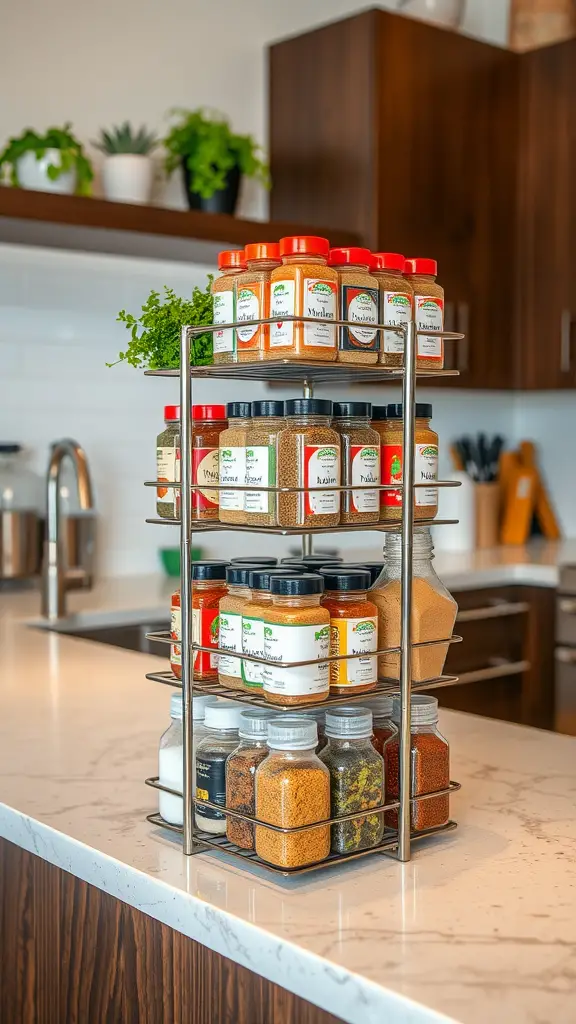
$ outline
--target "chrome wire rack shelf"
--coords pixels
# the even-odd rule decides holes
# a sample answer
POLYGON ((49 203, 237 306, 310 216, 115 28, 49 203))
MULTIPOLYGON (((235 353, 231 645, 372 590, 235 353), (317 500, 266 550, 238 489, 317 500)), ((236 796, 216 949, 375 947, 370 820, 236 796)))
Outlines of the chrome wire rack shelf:
MULTIPOLYGON (((213 849, 234 857, 247 866, 257 865, 279 875, 298 875, 374 854, 395 854, 400 861, 409 861, 412 843, 456 829, 454 821, 415 831, 411 827, 411 810, 416 801, 451 796, 460 786, 451 781, 448 788, 416 797, 411 795, 410 694, 453 684, 457 677, 446 675, 420 682, 412 682, 412 648, 460 642, 459 636, 412 645, 410 631, 412 604, 412 545, 414 528, 453 524, 454 520, 414 520, 413 492, 417 486, 455 486, 451 480, 418 485, 414 480, 414 424, 416 379, 458 375, 456 370, 416 369, 416 341, 418 334, 429 336, 432 330, 417 331, 414 321, 402 326, 283 315, 285 321, 392 330, 404 337, 405 366, 396 368, 372 365, 277 358, 253 363, 237 362, 207 366, 190 366, 191 340, 199 334, 277 322, 272 318, 181 329, 180 366, 190 370, 182 374, 179 369, 146 370, 147 376, 176 377, 180 379, 181 434, 181 481, 162 485, 181 489, 181 517, 172 519, 148 518, 147 523, 179 526, 181 567, 189 566, 193 533, 220 531, 302 537, 303 556, 312 553, 312 536, 332 533, 401 532, 400 646, 375 652, 399 657, 399 679, 380 679, 375 690, 354 697, 330 695, 324 700, 297 708, 268 702, 261 691, 246 692, 226 687, 215 681, 194 680, 192 666, 196 650, 267 664, 265 659, 222 649, 206 648, 193 641, 191 613, 192 583, 189 572, 181 571, 181 680, 168 671, 147 673, 149 680, 183 689, 183 792, 164 787, 155 776, 146 780, 147 785, 183 799, 183 825, 167 823, 157 812, 146 817, 152 825, 182 836, 184 853, 190 855, 213 849), (403 408, 413 412, 404 418, 403 449, 403 479, 399 485, 380 485, 371 489, 402 491, 402 520, 311 528, 307 526, 253 526, 192 519, 192 494, 200 488, 192 480, 192 384, 223 379, 302 384, 304 397, 312 397, 317 384, 337 384, 401 382, 403 408), (330 825, 376 813, 397 815, 397 829, 387 826, 381 843, 371 848, 341 855, 333 854, 319 863, 291 868, 270 865, 253 850, 243 850, 223 836, 206 833, 195 825, 195 807, 203 803, 227 817, 239 817, 253 825, 287 833, 319 827, 318 823, 293 829, 284 829, 197 798, 193 790, 194 751, 192 701, 194 693, 217 696, 247 704, 304 714, 312 708, 365 700, 379 694, 400 694, 399 753, 399 800, 320 824, 330 825)), ((346 491, 366 488, 351 485, 311 488, 247 487, 204 484, 203 490, 257 490, 289 493, 315 489, 346 491)), ((148 638, 174 644, 169 633, 148 634, 148 638)), ((434 332, 436 337, 457 340, 465 336, 451 332, 434 332)), ((292 668, 317 662, 274 663, 276 667, 292 668)), ((328 655, 323 661, 351 660, 362 655, 345 655, 340 658, 328 655)), ((158 481, 146 481, 147 487, 158 487, 158 481)))

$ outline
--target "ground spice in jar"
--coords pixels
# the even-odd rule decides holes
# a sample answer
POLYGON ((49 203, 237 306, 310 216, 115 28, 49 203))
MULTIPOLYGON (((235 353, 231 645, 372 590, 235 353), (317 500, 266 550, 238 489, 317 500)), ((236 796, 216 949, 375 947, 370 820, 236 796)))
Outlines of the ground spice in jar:
POLYGON ((368 249, 358 247, 332 248, 329 255, 328 264, 337 270, 339 298, 340 319, 358 322, 364 325, 356 327, 339 327, 338 332, 338 352, 337 359, 342 362, 375 364, 378 360, 379 334, 378 328, 368 326, 379 322, 379 290, 377 280, 369 271, 373 264, 373 257, 368 249))
MULTIPOLYGON (((267 737, 269 720, 274 716, 274 712, 261 709, 244 710, 240 716, 239 732, 240 744, 229 756, 226 763, 226 807, 244 814, 255 816, 256 811, 255 788, 255 775, 258 765, 268 756, 267 737)), ((244 849, 254 849, 254 824, 227 815, 226 833, 229 841, 244 849)))
MULTIPOLYGON (((242 652, 255 657, 264 658, 264 621, 268 608, 271 604, 270 581, 272 576, 293 576, 298 574, 295 570, 287 568, 259 568, 248 573, 249 596, 244 605, 242 616, 242 652)), ((262 665, 243 658, 241 663, 242 687, 248 691, 261 690, 263 686, 262 665)))
POLYGON ((366 701, 366 706, 371 710, 373 717, 373 730, 372 743, 375 749, 384 757, 386 763, 386 750, 388 742, 398 734, 398 730, 392 719, 393 703, 393 699, 392 695, 380 695, 382 696, 372 697, 366 701))
MULTIPOLYGON (((432 519, 438 514, 438 492, 434 485, 438 478, 438 434, 429 427, 432 414, 432 404, 416 402, 414 434, 415 449, 414 482, 428 485, 414 489, 414 519, 432 519)), ((372 412, 374 427, 379 427, 381 443, 382 484, 401 484, 403 476, 402 449, 404 428, 402 403, 393 403, 385 407, 375 407, 372 412)), ((402 490, 385 490, 381 492, 380 520, 402 520, 402 490)))
MULTIPOLYGON (((218 258, 218 269, 223 273, 212 282, 211 291, 214 299, 213 324, 233 323, 235 319, 234 286, 235 277, 246 269, 244 250, 230 250, 220 252, 218 258)), ((214 364, 236 362, 236 333, 233 328, 213 332, 213 360, 214 364)))
POLYGON ((339 661, 330 663, 330 692, 339 695, 356 694, 374 690, 377 684, 377 658, 374 653, 378 648, 378 608, 366 598, 370 580, 369 571, 339 569, 340 567, 318 570, 324 581, 325 592, 321 603, 330 613, 330 655, 335 656, 350 654, 365 654, 365 657, 339 661))
MULTIPOLYGON (((257 568, 257 564, 249 565, 229 565, 226 570, 226 582, 229 592, 221 598, 219 605, 219 648, 242 654, 242 619, 243 611, 250 594, 248 583, 250 571, 257 568)), ((239 657, 220 655, 218 666, 218 680, 221 685, 238 690, 243 688, 241 665, 243 660, 239 657)))
MULTIPOLYGON (((256 769, 256 817, 260 820, 286 829, 328 820, 330 814, 330 783, 329 772, 316 755, 317 733, 315 721, 304 717, 281 716, 271 721, 268 727, 268 746, 271 754, 256 769)), ((304 831, 290 834, 272 831, 261 825, 256 826, 255 845, 257 854, 270 864, 288 869, 301 867, 324 860, 330 852, 330 826, 326 824, 304 831)))
MULTIPOLYGON (((371 404, 363 402, 334 402, 333 413, 332 427, 340 434, 341 444, 341 474, 343 485, 379 485, 381 480, 381 457, 380 434, 370 426, 371 404)), ((342 492, 341 515, 341 523, 362 523, 379 522, 380 490, 373 490, 348 490, 342 492)))
MULTIPOLYGON (((219 645, 219 602, 227 591, 225 580, 227 563, 223 561, 194 561, 191 566, 192 584, 192 642, 200 645, 217 649, 219 645)), ((200 681, 216 680, 218 671, 218 655, 207 652, 193 651, 193 678, 200 681)))
MULTIPOLYGON (((413 288, 408 279, 403 277, 405 258, 400 253, 373 253, 374 264, 372 272, 379 285, 379 316, 380 322, 394 326, 405 327, 412 320, 414 295, 413 288)), ((387 367, 402 367, 404 363, 405 333, 399 333, 389 330, 382 330, 379 362, 387 367)))
MULTIPOLYGON (((251 404, 247 402, 231 402, 225 407, 229 426, 219 434, 219 479, 220 485, 244 486, 246 475, 246 435, 251 423, 251 404)), ((219 520, 224 523, 238 523, 242 524, 246 523, 245 502, 245 492, 233 490, 220 490, 219 495, 219 520)))
MULTIPOLYGON (((165 429, 157 436, 157 481, 170 482, 180 482, 180 407, 169 405, 164 408, 165 429)), ((159 517, 169 519, 178 518, 180 514, 180 490, 168 487, 158 487, 157 492, 157 513, 159 517)))
MULTIPOLYGON (((284 411, 284 403, 280 401, 265 400, 253 402, 251 406, 251 425, 246 434, 246 486, 255 486, 276 487, 278 482, 278 440, 280 433, 285 426, 284 411)), ((245 491, 245 501, 246 523, 252 526, 275 526, 277 522, 277 495, 272 492, 253 490, 245 491)))
POLYGON ((171 596, 171 621, 170 632, 171 640, 175 642, 170 645, 170 664, 172 672, 179 680, 182 676, 181 659, 181 598, 180 589, 176 589, 171 596))
MULTIPOLYGON (((412 285, 414 292, 414 316, 417 331, 442 332, 444 324, 444 290, 435 280, 437 272, 437 260, 425 258, 410 258, 405 261, 404 274, 406 281, 412 285)), ((444 365, 444 348, 443 339, 431 334, 417 334, 416 369, 442 369, 444 365)))
MULTIPOLYGON (((294 399, 285 402, 286 427, 278 436, 278 485, 284 487, 312 487, 340 485, 341 475, 341 444, 339 434, 329 427, 333 406, 331 401, 319 399, 294 399)), ((299 526, 322 527, 336 526, 340 521, 340 492, 332 490, 294 493, 286 493, 278 495, 278 524, 291 529, 299 526)))
POLYGON ((262 678, 265 697, 269 702, 286 706, 316 703, 326 698, 329 692, 329 665, 325 659, 329 656, 330 636, 330 616, 328 610, 320 605, 324 584, 321 576, 310 574, 291 576, 272 576, 270 582, 272 602, 266 609, 264 624, 264 655, 272 664, 263 666, 262 678), (298 667, 281 667, 273 663, 310 661, 314 664, 298 667))
MULTIPOLYGON (((449 744, 438 730, 438 700, 432 696, 418 694, 411 697, 411 793, 412 797, 448 788, 450 780, 449 744)), ((444 825, 449 820, 449 795, 414 802, 411 807, 411 829, 417 831, 444 825)), ((397 800, 399 796, 399 740, 395 738, 389 743, 387 761, 388 773, 386 787, 388 800, 397 800)), ((386 824, 394 828, 398 828, 398 810, 386 812, 386 824)), ((393 714, 396 724, 400 723, 400 700, 395 696, 393 714)))
MULTIPOLYGON (((270 281, 272 270, 281 265, 278 243, 251 243, 245 247, 246 270, 235 276, 234 284, 235 304, 235 318, 238 322, 270 317, 270 281)), ((269 340, 269 325, 259 325, 236 329, 236 349, 238 362, 245 362, 263 359, 269 340)))
POLYGON ((219 513, 219 490, 211 490, 210 485, 219 485, 219 436, 227 427, 225 405, 192 405, 192 483, 202 485, 202 489, 193 489, 191 498, 192 516, 195 520, 203 520, 218 521, 219 513))
MULTIPOLYGON (((320 757, 330 772, 331 816, 336 817, 381 806, 385 803, 384 776, 384 760, 371 744, 372 724, 372 714, 367 708, 337 708, 326 711, 326 734, 328 742, 320 757)), ((374 814, 356 818, 331 826, 331 849, 333 853, 344 854, 374 847, 382 841, 384 827, 384 811, 374 814)))
POLYGON ((329 240, 316 236, 293 236, 280 239, 279 249, 283 264, 272 271, 270 283, 271 293, 270 315, 274 317, 276 322, 270 326, 269 348, 264 357, 270 359, 308 359, 318 361, 335 361, 337 353, 336 327, 325 323, 300 323, 282 320, 283 316, 292 315, 331 320, 337 319, 337 296, 338 276, 336 271, 327 265, 329 250, 329 240))

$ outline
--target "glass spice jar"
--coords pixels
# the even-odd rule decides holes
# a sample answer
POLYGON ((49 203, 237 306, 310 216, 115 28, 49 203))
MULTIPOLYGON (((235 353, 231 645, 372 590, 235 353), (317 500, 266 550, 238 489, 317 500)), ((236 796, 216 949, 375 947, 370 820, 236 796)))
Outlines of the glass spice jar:
MULTIPOLYGON (((234 706, 231 702, 219 701, 215 699, 206 705, 204 722, 207 733, 196 749, 196 798, 226 807, 226 763, 229 756, 238 745, 241 708, 234 706)), ((216 835, 226 835, 226 815, 214 809, 195 804, 195 824, 198 829, 216 835)))
POLYGON ((201 489, 193 488, 191 499, 192 518, 198 521, 218 521, 219 513, 219 490, 211 490, 210 485, 219 485, 219 438, 227 426, 225 405, 192 405, 192 481, 194 485, 203 485, 201 489))
POLYGON ((315 753, 320 754, 328 742, 325 732, 325 708, 311 708, 302 713, 306 718, 310 718, 315 721, 317 726, 318 740, 315 753))
MULTIPOLYGON (((214 302, 213 317, 213 324, 233 323, 235 319, 234 288, 235 277, 246 269, 246 264, 244 250, 221 251, 218 256, 218 269, 222 272, 220 277, 214 279, 211 288, 214 302)), ((213 332, 213 360, 215 364, 236 362, 236 333, 233 328, 213 332)))
POLYGON ((369 325, 378 323, 379 290, 377 279, 369 272, 374 262, 369 249, 357 247, 331 248, 329 255, 328 264, 338 271, 338 284, 340 319, 360 322, 363 326, 338 328, 338 352, 337 359, 342 362, 375 364, 378 360, 378 329, 369 325))
POLYGON ((330 616, 328 610, 320 605, 324 584, 320 575, 304 574, 292 576, 272 576, 270 583, 272 602, 266 609, 264 624, 264 655, 272 664, 263 666, 262 672, 264 695, 269 702, 286 706, 316 703, 326 698, 329 692, 329 664, 324 660, 329 654, 330 616), (313 664, 297 667, 281 667, 272 663, 309 661, 313 664))
MULTIPOLYGON (((286 427, 278 436, 278 484, 282 487, 316 488, 320 486, 340 485, 341 475, 341 444, 339 434, 329 426, 334 406, 328 399, 292 399, 285 402, 286 427)), ((338 525, 340 521, 340 492, 336 490, 310 491, 278 494, 278 525, 291 528, 302 526, 325 527, 338 525)))
MULTIPOLYGON (((448 742, 438 730, 438 699, 432 696, 417 693, 411 697, 411 798, 448 788, 450 780, 450 759, 448 742)), ((411 806, 411 828, 416 832, 446 824, 449 818, 449 795, 414 802, 411 806)), ((388 799, 396 801, 399 797, 399 740, 397 736, 391 740, 387 748, 388 754, 387 760, 388 774, 386 786, 388 799)), ((386 824, 393 828, 398 828, 398 810, 386 811, 386 824)), ((400 697, 393 697, 393 718, 398 727, 400 722, 400 697)))
MULTIPOLYGON (((192 642, 204 646, 218 648, 218 613, 220 600, 227 592, 225 580, 227 562, 219 560, 194 561, 191 566, 192 586, 192 620, 191 624, 192 642)), ((209 652, 194 651, 192 663, 193 678, 200 681, 217 679, 218 656, 209 652)), ((180 679, 182 674, 181 665, 181 647, 175 645, 171 650, 177 653, 174 661, 171 653, 171 667, 175 676, 180 679)), ((176 630, 171 637, 181 639, 180 592, 177 591, 173 598, 177 597, 176 630)))
MULTIPOLYGON (((182 691, 179 690, 171 695, 170 706, 171 725, 161 736, 159 747, 159 782, 181 794, 183 790, 183 743, 182 720, 183 715, 182 698, 182 691)), ((183 825, 183 797, 159 791, 159 812, 162 818, 170 824, 183 825)), ((204 726, 205 706, 212 698, 203 696, 193 697, 192 703, 193 733, 194 748, 207 734, 204 726)), ((195 792, 195 761, 193 767, 193 792, 195 792)))
POLYGON ((377 683, 377 658, 375 653, 378 649, 378 608, 366 597, 370 582, 369 571, 333 567, 319 570, 324 582, 324 595, 321 603, 330 613, 330 656, 342 656, 348 654, 364 654, 365 657, 339 661, 330 663, 330 693, 337 695, 357 694, 375 690, 377 683))
MULTIPOLYGON (((255 817, 256 809, 255 784, 255 774, 258 766, 268 755, 267 738, 269 721, 275 716, 275 712, 262 709, 243 710, 240 716, 239 733, 240 743, 229 756, 226 763, 226 808, 255 817)), ((254 849, 254 823, 227 815, 226 834, 229 841, 244 849, 254 849)))
MULTIPOLYGON (((381 485, 381 465, 380 434, 370 426, 371 404, 366 402, 334 402, 332 427, 339 433, 341 441, 341 474, 343 485, 381 485)), ((372 490, 347 490, 342 492, 341 511, 341 522, 349 524, 379 522, 380 490, 372 490)))
POLYGON ((398 730, 392 719, 393 705, 393 695, 385 694, 368 698, 365 705, 371 710, 373 717, 373 730, 372 743, 376 750, 386 759, 386 750, 389 740, 398 735, 398 730))
MULTIPOLYGON (((396 253, 379 252, 373 254, 374 263, 372 272, 379 285, 379 322, 393 326, 405 327, 412 320, 414 294, 412 286, 403 275, 405 260, 403 255, 396 253)), ((382 330, 379 360, 381 364, 391 367, 402 367, 404 363, 405 334, 387 330, 382 330)))
MULTIPOLYGON (((256 657, 264 658, 264 620, 268 607, 271 603, 270 582, 272 576, 291 576, 298 575, 296 570, 280 567, 260 568, 249 572, 248 580, 249 596, 244 605, 242 615, 242 653, 256 657)), ((261 690, 263 686, 262 665, 243 658, 241 665, 242 679, 242 688, 248 691, 261 690)))
MULTIPOLYGON (((235 317, 238 322, 270 317, 270 280, 272 271, 281 265, 278 243, 263 242, 245 245, 246 270, 235 276, 234 284, 235 304, 235 317)), ((238 327, 236 331, 236 342, 237 362, 247 362, 263 359, 268 346, 270 325, 263 324, 259 326, 238 327)))
MULTIPOLYGON (((436 282, 437 268, 437 260, 425 258, 410 258, 405 261, 404 272, 405 279, 414 289, 414 317, 417 331, 442 332, 444 324, 444 289, 436 282)), ((444 348, 443 339, 431 334, 417 334, 416 369, 442 369, 444 365, 444 348)))
POLYGON ((336 336, 336 327, 326 323, 299 323, 292 321, 283 321, 281 317, 291 315, 332 320, 337 319, 337 296, 338 276, 336 271, 327 265, 329 253, 329 243, 327 239, 315 236, 292 236, 280 239, 279 248, 282 264, 271 272, 271 294, 270 314, 276 321, 270 326, 269 347, 264 356, 269 359, 308 359, 318 361, 334 361, 337 355, 336 336))
MULTIPOLYGON (((219 485, 244 486, 246 475, 246 436, 251 423, 251 404, 247 402, 229 402, 225 408, 229 426, 219 434, 219 485)), ((221 490, 219 494, 219 520, 224 523, 238 523, 242 524, 246 523, 245 502, 245 491, 221 490)))
MULTIPOLYGON (((180 406, 168 405, 164 407, 165 429, 158 435, 156 452, 157 460, 157 472, 156 479, 160 482, 180 482, 180 406)), ((159 517, 169 519, 179 518, 180 513, 180 492, 178 488, 160 487, 157 490, 157 513, 159 517)))
MULTIPOLYGON (((248 580, 251 569, 256 569, 258 565, 229 565, 226 569, 226 581, 228 592, 221 599, 219 605, 219 648, 242 654, 242 618, 244 607, 250 595, 248 580)), ((218 682, 223 686, 239 690, 243 688, 241 665, 243 660, 239 657, 219 655, 218 662, 218 682)))
MULTIPOLYGON (((283 401, 266 400, 252 402, 251 407, 251 425, 246 434, 246 486, 277 487, 278 459, 278 437, 285 425, 283 401)), ((275 526, 277 522, 277 495, 272 492, 251 490, 245 492, 246 525, 255 526, 275 526)))
MULTIPOLYGON (((438 510, 438 492, 434 485, 438 478, 438 434, 431 429, 432 405, 427 403, 416 403, 414 433, 415 451, 414 484, 427 484, 414 489, 414 519, 434 519, 438 510)), ((374 407, 372 411, 372 422, 381 439, 382 484, 401 484, 403 476, 402 450, 404 427, 402 403, 392 403, 385 407, 374 407)), ((380 520, 402 520, 402 491, 394 489, 381 491, 380 520)))
MULTIPOLYGON (((374 749, 371 741, 372 731, 372 713, 366 708, 343 707, 327 710, 325 731, 328 742, 320 756, 330 774, 331 818, 381 806, 385 801, 383 757, 374 749)), ((340 854, 352 853, 377 846, 382 840, 384 829, 384 811, 331 825, 331 851, 340 854)))
POLYGON ((301 572, 317 572, 320 568, 343 564, 343 558, 340 556, 335 556, 316 554, 297 557, 294 556, 282 558, 280 565, 297 569, 301 572))
MULTIPOLYGON (((256 817, 261 821, 284 828, 292 828, 327 821, 330 815, 330 779, 328 769, 316 755, 317 735, 316 722, 303 716, 280 716, 269 722, 267 741, 270 753, 256 770, 256 817)), ((255 830, 255 845, 258 856, 272 865, 287 869, 303 867, 326 859, 330 851, 330 824, 321 824, 314 828, 294 833, 277 832, 258 824, 255 830)))
POLYGON ((378 562, 365 562, 354 564, 346 563, 342 568, 358 570, 356 569, 367 570, 370 574, 371 581, 370 586, 371 588, 374 584, 379 577, 382 571, 384 563, 382 561, 378 562))

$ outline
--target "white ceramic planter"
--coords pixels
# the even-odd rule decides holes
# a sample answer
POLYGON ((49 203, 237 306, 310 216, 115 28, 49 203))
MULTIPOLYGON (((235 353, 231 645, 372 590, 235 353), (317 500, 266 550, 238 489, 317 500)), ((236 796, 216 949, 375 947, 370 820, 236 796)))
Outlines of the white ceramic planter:
POLYGON ((114 154, 106 157, 103 168, 102 176, 105 198, 112 201, 141 204, 149 202, 151 194, 153 178, 153 163, 149 156, 137 154, 114 154))
POLYGON ((27 152, 20 157, 16 164, 18 178, 21 188, 64 194, 73 194, 76 187, 76 169, 64 173, 54 180, 47 176, 48 167, 52 165, 60 166, 60 151, 56 149, 47 149, 42 157, 38 158, 33 151, 27 152))

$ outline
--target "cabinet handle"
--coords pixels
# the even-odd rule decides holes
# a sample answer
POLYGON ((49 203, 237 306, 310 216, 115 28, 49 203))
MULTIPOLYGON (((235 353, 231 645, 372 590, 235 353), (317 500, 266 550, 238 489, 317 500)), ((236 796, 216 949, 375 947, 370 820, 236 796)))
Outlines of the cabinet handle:
POLYGON ((482 620, 522 614, 528 611, 530 607, 528 602, 521 601, 517 602, 500 601, 496 599, 493 603, 481 607, 459 611, 457 615, 457 621, 460 622, 483 621, 482 620))
POLYGON ((571 648, 559 647, 555 651, 555 659, 560 662, 571 665, 576 664, 576 650, 571 648))
POLYGON ((560 611, 567 614, 576 614, 576 599, 571 599, 565 598, 559 600, 558 606, 560 611))
POLYGON ((457 368, 461 373, 468 372, 469 368, 469 305, 465 302, 459 302, 457 306, 457 331, 465 335, 465 337, 455 343, 457 348, 457 368))
POLYGON ((517 661, 510 661, 502 658, 502 660, 483 668, 458 675, 458 684, 468 684, 481 681, 522 674, 530 669, 530 662, 525 660, 517 661))
POLYGON ((571 369, 571 326, 572 318, 570 309, 564 309, 561 314, 561 339, 560 362, 560 369, 562 373, 569 373, 571 369))

